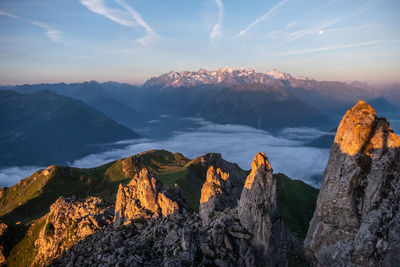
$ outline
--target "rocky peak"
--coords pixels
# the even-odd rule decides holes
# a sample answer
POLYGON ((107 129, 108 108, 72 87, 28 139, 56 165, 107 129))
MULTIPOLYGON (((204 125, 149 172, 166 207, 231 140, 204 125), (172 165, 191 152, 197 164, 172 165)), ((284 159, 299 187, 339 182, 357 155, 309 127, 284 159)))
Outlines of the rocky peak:
POLYGON ((400 140, 393 132, 389 124, 385 119, 376 117, 376 111, 369 105, 365 102, 361 100, 354 107, 347 111, 340 124, 335 138, 335 142, 340 148, 342 153, 345 153, 349 155, 354 155, 358 153, 368 153, 372 149, 381 149, 385 146, 391 148, 400 146, 400 140))
POLYGON ((126 186, 120 184, 116 198, 114 224, 114 227, 131 223, 133 220, 141 218, 147 218, 170 215, 178 211, 178 202, 174 201, 164 189, 162 183, 151 173, 144 167, 126 186))
POLYGON ((315 213, 311 222, 305 243, 305 248, 309 258, 314 264, 326 266, 395 266, 400 260, 400 237, 398 233, 400 229, 400 140, 394 133, 386 119, 376 117, 376 111, 364 101, 360 101, 346 113, 339 126, 324 175, 315 213))
POLYGON ((335 139, 335 143, 338 144, 342 152, 351 155, 355 155, 360 151, 372 132, 374 125, 376 117, 376 111, 369 105, 363 101, 359 101, 354 107, 347 111, 340 124, 338 128, 337 133, 335 139))
POLYGON ((237 202, 240 197, 241 191, 243 187, 244 177, 235 167, 224 162, 226 164, 219 164, 221 168, 216 167, 212 165, 208 169, 205 182, 201 190, 201 194, 199 210, 199 214, 202 219, 203 223, 207 224, 215 211, 222 211, 228 208, 232 208, 237 206, 237 202))
MULTIPOLYGON (((253 160, 251 166, 252 168, 250 173, 246 179, 244 187, 249 190, 251 189, 257 174, 266 175, 267 173, 271 173, 272 176, 272 169, 267 157, 266 156, 264 152, 257 153, 253 160)), ((258 178, 262 176, 258 175, 258 178)))
POLYGON ((71 198, 66 198, 60 197, 56 202, 51 205, 49 213, 45 217, 45 224, 41 230, 38 238, 35 243, 37 254, 35 258, 34 263, 38 265, 49 265, 53 260, 61 255, 63 251, 68 249, 80 241, 111 223, 112 219, 112 209, 98 197, 89 197, 82 201, 71 198))
POLYGON ((291 75, 287 73, 283 73, 275 69, 272 70, 265 73, 274 79, 289 79, 293 77, 291 75))
MULTIPOLYGON (((238 212, 240 221, 246 230, 253 234, 252 242, 257 249, 259 256, 265 260, 269 258, 272 260, 272 257, 267 256, 272 252, 269 247, 270 239, 274 222, 277 215, 277 202, 276 181, 273 176, 271 167, 265 153, 258 153, 254 158, 252 164, 252 170, 246 179, 243 191, 242 191, 238 206, 238 212)), ((269 262, 272 267, 273 262, 269 262)))

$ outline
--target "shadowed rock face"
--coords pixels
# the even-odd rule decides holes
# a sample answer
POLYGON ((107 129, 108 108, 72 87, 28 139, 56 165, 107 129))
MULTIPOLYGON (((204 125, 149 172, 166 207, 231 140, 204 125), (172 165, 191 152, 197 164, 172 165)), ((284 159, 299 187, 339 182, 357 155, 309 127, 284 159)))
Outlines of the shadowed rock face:
POLYGON ((166 216, 178 211, 178 203, 169 198, 164 190, 162 185, 148 170, 144 168, 132 179, 128 185, 124 186, 121 183, 116 198, 115 208, 114 227, 117 227, 123 224, 128 224, 134 220, 140 218, 148 218, 162 216, 166 216))
POLYGON ((393 132, 388 122, 382 118, 377 118, 375 110, 364 101, 360 101, 350 110, 346 114, 340 123, 327 167, 325 171, 316 209, 305 242, 305 250, 310 260, 316 265, 329 266, 396 266, 400 261, 400 215, 399 211, 400 195, 400 139, 393 132))
POLYGON ((254 234, 254 242, 261 244, 267 244, 271 230, 272 225, 271 216, 276 210, 276 180, 273 178, 271 166, 267 158, 264 153, 258 153, 253 160, 251 172, 246 179, 243 191, 242 192, 238 207, 238 212, 241 223, 248 231, 254 234))
POLYGON ((199 214, 204 224, 207 224, 210 220, 215 210, 216 211, 222 211, 228 208, 236 207, 244 184, 244 177, 243 172, 238 169, 236 165, 228 162, 219 157, 215 163, 218 167, 211 165, 208 169, 205 182, 201 190, 201 194, 199 210, 199 214))
POLYGON ((5 263, 6 259, 5 256, 4 245, 6 232, 8 227, 7 226, 5 223, 0 223, 0 266, 5 263))
POLYGON ((277 206, 277 183, 272 174, 272 168, 265 154, 259 152, 255 157, 252 163, 252 169, 246 180, 238 205, 238 215, 240 222, 246 230, 250 232, 253 236, 251 242, 255 249, 258 258, 258 262, 262 262, 268 266, 286 266, 286 254, 289 243, 289 239, 288 232, 279 217, 277 206))
POLYGON ((112 221, 112 211, 100 198, 94 197, 89 197, 83 201, 77 201, 73 199, 68 199, 61 197, 50 207, 50 212, 45 217, 46 222, 44 226, 41 230, 38 238, 35 243, 37 250, 37 254, 33 263, 40 266, 49 265, 54 259, 60 256, 63 252, 88 236, 103 228, 112 221))

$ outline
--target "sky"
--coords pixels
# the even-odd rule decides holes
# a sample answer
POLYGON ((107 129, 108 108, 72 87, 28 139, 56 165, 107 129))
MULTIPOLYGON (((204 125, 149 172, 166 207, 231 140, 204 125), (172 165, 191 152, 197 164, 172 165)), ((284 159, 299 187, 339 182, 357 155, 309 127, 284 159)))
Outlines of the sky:
POLYGON ((319 80, 362 81, 373 83, 385 83, 400 82, 400 0, 262 0, 243 1, 235 0, 206 0, 200 1, 172 0, 0 0, 0 85, 49 82, 114 81, 140 84, 149 78, 169 71, 196 70, 203 68, 211 70, 226 66, 234 68, 251 67, 260 73, 275 69, 298 76, 305 76, 319 80))

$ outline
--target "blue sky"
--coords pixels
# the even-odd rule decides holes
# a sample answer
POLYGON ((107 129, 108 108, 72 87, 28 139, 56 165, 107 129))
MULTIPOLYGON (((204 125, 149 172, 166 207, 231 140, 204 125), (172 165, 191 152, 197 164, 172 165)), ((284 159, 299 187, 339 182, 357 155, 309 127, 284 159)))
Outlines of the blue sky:
POLYGON ((222 66, 239 67, 251 67, 260 72, 276 69, 296 75, 302 75, 321 80, 338 80, 347 81, 358 80, 370 82, 400 82, 400 0, 255 0, 249 1, 229 0, 206 0, 202 1, 172 0, 1 0, 0 8, 0 84, 12 84, 50 82, 77 82, 89 80, 141 83, 149 77, 159 75, 170 70, 196 70, 200 68, 216 69, 222 66))

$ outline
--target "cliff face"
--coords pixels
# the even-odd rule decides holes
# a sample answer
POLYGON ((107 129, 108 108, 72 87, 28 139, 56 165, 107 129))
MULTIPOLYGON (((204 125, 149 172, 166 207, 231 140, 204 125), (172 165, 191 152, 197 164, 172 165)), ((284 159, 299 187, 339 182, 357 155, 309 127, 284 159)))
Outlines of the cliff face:
POLYGON ((206 176, 206 180, 202 186, 199 210, 199 214, 205 224, 214 218, 212 218, 215 211, 222 211, 228 208, 232 208, 236 207, 244 184, 244 177, 243 172, 239 171, 237 167, 233 164, 225 161, 220 157, 208 169, 206 176), (214 165, 218 165, 220 167, 215 167, 214 165))
POLYGON ((315 265, 330 266, 396 266, 400 261, 400 214, 399 210, 400 200, 400 139, 393 132, 389 124, 385 119, 377 117, 374 109, 365 102, 360 101, 344 116, 339 126, 328 164, 326 168, 314 215, 305 242, 305 249, 309 258, 315 265))
POLYGON ((238 207, 238 212, 241 223, 248 231, 254 234, 254 244, 259 247, 260 250, 264 251, 268 250, 268 242, 271 234, 272 222, 273 217, 275 216, 277 203, 276 194, 276 180, 273 178, 271 165, 264 153, 258 153, 255 157, 252 163, 252 169, 245 182, 244 188, 241 195, 238 207))
POLYGON ((178 211, 178 203, 170 198, 164 190, 162 185, 148 170, 144 168, 131 180, 127 186, 120 185, 116 198, 115 209, 114 226, 117 227, 123 224, 125 225, 130 223, 136 219, 143 218, 147 219, 153 217, 166 216, 178 211))
POLYGON ((40 231, 39 236, 35 243, 35 247, 38 251, 34 260, 34 264, 41 266, 49 265, 53 260, 61 255, 63 251, 67 250, 75 244, 109 224, 112 220, 112 209, 108 208, 106 204, 99 198, 95 197, 89 197, 82 202, 72 199, 67 199, 60 197, 50 208, 50 212, 45 216, 46 220, 44 227, 40 231))
POLYGON ((287 228, 283 223, 280 217, 277 206, 277 181, 272 173, 272 169, 267 157, 264 153, 258 153, 253 160, 251 172, 247 177, 245 183, 238 205, 238 215, 240 222, 248 232, 252 234, 251 243, 255 250, 256 256, 258 258, 257 262, 269 266, 286 266, 288 262, 288 254, 294 254, 301 261, 302 255, 301 242, 287 228))

